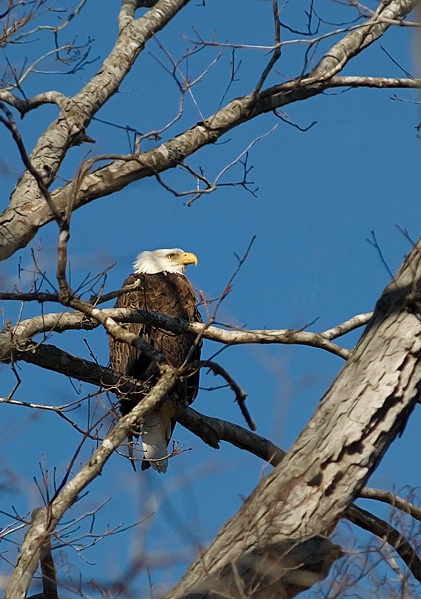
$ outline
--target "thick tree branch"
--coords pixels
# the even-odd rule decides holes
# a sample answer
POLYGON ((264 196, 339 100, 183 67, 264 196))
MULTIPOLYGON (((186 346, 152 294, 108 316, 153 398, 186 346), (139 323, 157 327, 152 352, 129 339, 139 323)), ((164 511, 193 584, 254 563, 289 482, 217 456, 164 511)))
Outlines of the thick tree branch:
POLYGON ((17 351, 14 358, 17 361, 22 360, 28 363, 65 375, 65 376, 97 386, 102 389, 113 392, 118 388, 119 393, 135 398, 138 394, 141 399, 145 391, 143 383, 131 377, 116 372, 109 368, 104 367, 95 362, 83 359, 75 356, 55 346, 46 344, 39 344, 21 351, 17 351))
MULTIPOLYGON (((402 430, 420 394, 421 368, 421 321, 411 312, 421 288, 421 244, 420 240, 378 302, 372 320, 341 373, 325 395, 309 423, 280 464, 259 485, 240 510, 223 528, 215 540, 190 567, 184 577, 170 592, 169 596, 181 598, 203 591, 203 585, 225 573, 227 569, 240 568, 246 555, 252 553, 257 569, 259 552, 271 552, 274 574, 277 556, 281 570, 283 558, 276 551, 287 540, 303 541, 331 533, 346 509, 352 502, 392 441, 402 430)), ((250 595, 253 584, 245 572, 241 583, 250 595)))
MULTIPOLYGON (((212 144, 229 131, 253 118, 291 103, 303 100, 319 94, 329 87, 331 79, 360 51, 383 35, 391 24, 404 17, 416 6, 416 0, 391 0, 386 8, 382 2, 379 11, 332 46, 312 72, 276 86, 235 99, 213 115, 172 139, 149 151, 135 156, 127 156, 93 172, 86 175, 75 199, 73 181, 52 194, 58 212, 63 211, 73 199, 74 210, 95 199, 120 190, 130 183, 174 167, 205 145, 212 144)), ((68 148, 84 131, 93 115, 116 90, 149 37, 161 28, 186 4, 187 0, 161 0, 139 20, 133 20, 122 29, 116 45, 100 71, 85 87, 81 92, 71 99, 59 118, 41 138, 31 158, 35 169, 39 172, 48 166, 48 175, 45 179, 46 186, 52 181, 68 148), (47 145, 60 149, 53 155, 48 157, 47 163, 42 151, 47 145)), ((34 189, 32 181, 24 176, 14 194, 10 206, 0 219, 0 260, 5 259, 19 248, 27 244, 39 228, 51 220, 51 213, 34 189), (37 213, 37 227, 34 228, 33 212, 37 213)))
MULTIPOLYGON (((48 188, 53 181, 69 148, 85 139, 85 131, 95 113, 116 93, 122 81, 130 71, 136 59, 150 37, 163 28, 189 0, 159 0, 158 4, 137 20, 134 20, 121 31, 114 47, 98 72, 84 87, 79 93, 67 100, 58 117, 40 137, 30 158, 33 169, 42 176, 43 185, 48 188)), ((37 231, 38 227, 51 219, 51 212, 44 202, 31 174, 26 172, 20 179, 11 199, 10 204, 0 220, 0 260, 6 258, 19 248, 24 247, 37 231), (35 220, 38 225, 34 226, 35 220), (47 217, 47 221, 42 216, 47 217)), ((55 200, 55 206, 58 213, 63 212, 72 204, 68 196, 63 204, 55 200)), ((75 203, 74 208, 78 208, 81 204, 75 203)))

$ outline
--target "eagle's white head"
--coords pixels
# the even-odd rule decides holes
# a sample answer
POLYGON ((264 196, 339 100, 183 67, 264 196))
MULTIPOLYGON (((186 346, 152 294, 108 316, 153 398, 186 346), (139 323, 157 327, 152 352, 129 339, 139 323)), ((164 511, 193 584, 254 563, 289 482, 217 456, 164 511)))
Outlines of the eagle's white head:
POLYGON ((194 264, 197 266, 198 260, 194 253, 185 252, 179 248, 171 249, 160 249, 152 251, 145 251, 139 254, 134 264, 134 272, 137 274, 154 274, 162 272, 179 273, 184 274, 187 264, 194 264))

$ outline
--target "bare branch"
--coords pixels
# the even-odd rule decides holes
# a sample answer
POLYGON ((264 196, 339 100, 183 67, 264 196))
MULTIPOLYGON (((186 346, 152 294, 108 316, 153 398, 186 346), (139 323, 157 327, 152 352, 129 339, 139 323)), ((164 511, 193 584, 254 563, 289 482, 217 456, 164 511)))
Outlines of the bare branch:
POLYGON ((130 23, 134 18, 134 14, 137 9, 143 7, 148 8, 152 7, 157 4, 158 0, 123 0, 118 19, 120 31, 130 23))
POLYGON ((264 83, 277 62, 281 55, 281 30, 280 25, 278 4, 277 0, 272 0, 272 9, 274 24, 274 42, 273 51, 272 55, 259 80, 253 92, 255 96, 260 92, 262 88, 264 83))
POLYGON ((366 511, 358 507, 351 506, 345 511, 345 516, 348 520, 362 528, 369 531, 385 541, 393 547, 404 562, 408 567, 415 578, 421 582, 421 560, 415 550, 404 536, 388 523, 366 511))
POLYGON ((273 466, 276 466, 284 458, 285 452, 266 439, 239 426, 227 421, 203 415, 190 407, 185 407, 181 405, 177 405, 176 411, 176 418, 178 422, 199 437, 207 444, 214 448, 219 448, 219 441, 223 440, 239 448, 252 453, 273 466))
POLYGON ((129 431, 133 430, 149 411, 158 406, 159 403, 172 388, 176 381, 176 376, 171 368, 167 368, 153 389, 129 414, 122 418, 102 442, 91 458, 68 483, 48 507, 39 511, 35 517, 24 539, 13 574, 10 579, 6 594, 6 598, 24 598, 41 556, 41 548, 45 539, 49 537, 62 517, 70 506, 75 502, 77 497, 89 483, 99 475, 113 452, 124 440, 127 436, 129 431))
MULTIPOLYGON (((51 542, 51 536, 47 535, 43 541, 40 553, 40 559, 42 575, 43 592, 42 595, 43 598, 58 598, 57 581, 57 576, 56 569, 52 553, 51 542)), ((31 521, 33 522, 36 516, 42 509, 37 507, 32 513, 31 521)))
POLYGON ((129 345, 135 347, 142 352, 157 364, 160 370, 166 364, 161 353, 156 350, 137 335, 135 335, 116 323, 111 317, 105 315, 103 311, 94 307, 90 304, 79 299, 74 296, 68 299, 68 305, 80 311, 94 320, 103 325, 107 332, 109 334, 116 339, 129 345))
POLYGON ((40 367, 60 373, 68 377, 95 385, 101 388, 105 388, 111 391, 118 388, 119 392, 127 395, 136 399, 136 396, 142 398, 145 392, 143 383, 133 378, 120 374, 102 366, 95 362, 86 360, 73 355, 52 345, 45 344, 41 344, 33 348, 29 348, 24 351, 17 352, 17 359, 36 365, 40 367))
POLYGON ((0 109, 5 113, 6 118, 0 116, 0 120, 10 131, 21 155, 22 161, 28 171, 34 178, 41 193, 46 201, 48 207, 58 224, 62 223, 62 218, 60 212, 57 210, 48 188, 45 184, 44 179, 32 164, 26 151, 23 141, 12 114, 4 104, 0 104, 0 109))
POLYGON ((375 11, 364 5, 356 0, 353 0, 352 5, 358 9, 361 15, 365 16, 376 17, 380 22, 387 23, 393 25, 411 27, 419 28, 420 24, 419 22, 410 21, 402 19, 394 18, 390 18, 386 15, 381 13, 379 10, 375 11))
POLYGON ((39 107, 45 104, 56 104, 60 109, 64 108, 65 104, 68 100, 66 96, 56 91, 43 92, 31 98, 20 99, 9 91, 1 90, 0 93, 0 101, 8 104, 18 110, 21 116, 25 115, 26 113, 39 107))
MULTIPOLYGON (((19 346, 40 333, 61 332, 72 329, 85 329, 89 330, 95 328, 100 318, 104 321, 109 317, 108 326, 112 320, 122 322, 149 323, 176 333, 193 333, 210 340, 228 345, 253 344, 293 344, 310 346, 322 349, 341 357, 346 360, 349 356, 350 351, 331 342, 329 338, 333 339, 367 323, 369 319, 369 314, 355 317, 345 323, 323 333, 317 333, 288 329, 273 330, 267 329, 262 330, 226 329, 202 323, 191 323, 180 319, 176 319, 157 313, 146 311, 135 311, 131 309, 96 309, 95 317, 90 318, 94 307, 86 303, 90 308, 91 314, 77 312, 73 313, 65 312, 47 314, 22 321, 13 328, 14 339, 19 346)), ((43 292, 40 297, 45 298, 43 292)), ((49 296, 46 300, 53 300, 49 296)), ((8 355, 5 349, 4 356, 8 355)), ((0 294, 0 299, 5 295, 0 294)), ((58 295, 53 295, 56 300, 58 295)), ((77 301, 72 301, 75 306, 77 301)))
MULTIPOLYGON (((74 202, 75 209, 95 199, 122 189, 130 183, 161 172, 178 164, 205 145, 212 144, 228 131, 253 118, 281 107, 322 93, 330 87, 331 80, 353 57, 384 34, 391 25, 402 20, 415 6, 417 0, 392 0, 387 6, 381 5, 379 11, 365 22, 350 29, 346 35, 329 49, 314 70, 291 80, 261 91, 256 95, 251 94, 235 99, 211 116, 157 147, 142 154, 142 165, 136 160, 128 160, 123 166, 119 160, 97 170, 86 177, 74 202)), ((45 157, 41 158, 40 149, 49 146, 57 149, 57 155, 49 157, 47 167, 51 181, 55 177, 66 148, 77 140, 95 113, 117 89, 130 66, 149 37, 161 28, 183 7, 187 0, 160 0, 155 6, 138 20, 133 20, 121 31, 118 42, 99 72, 78 95, 71 99, 61 114, 69 123, 70 134, 60 145, 53 141, 57 127, 55 122, 41 139, 31 158, 35 170, 41 170, 45 164, 45 157), (75 122, 73 105, 86 107, 81 122, 75 122), (107 78, 108 86, 102 85, 103 77, 107 78)), ((52 219, 50 211, 42 208, 28 180, 25 176, 14 194, 11 205, 5 212, 0 223, 1 230, 4 235, 0 236, 0 259, 8 257, 18 248, 27 243, 36 234, 36 229, 20 205, 21 199, 30 197, 37 206, 38 228, 52 219), (19 207, 20 228, 16 229, 16 211, 19 207)), ((71 182, 54 192, 53 197, 58 211, 68 205, 68 200, 73 188, 71 182)))
MULTIPOLYGON (((245 419, 248 425, 252 431, 256 431, 256 426, 250 415, 248 410, 246 407, 245 402, 247 395, 239 386, 222 366, 218 364, 213 361, 203 361, 200 365, 206 367, 213 371, 215 375, 219 375, 223 377, 227 382, 229 386, 236 396, 236 400, 245 419)), ((193 363, 191 368, 197 368, 193 363)))
POLYGON ((421 508, 391 492, 379 489, 364 487, 358 495, 362 498, 375 500, 386 503, 410 515, 421 522, 421 508))
POLYGON ((352 331, 360 327, 368 324, 373 315, 373 312, 356 315, 343 323, 321 333, 321 335, 330 340, 335 339, 352 331))
POLYGON ((331 78, 328 86, 332 88, 339 87, 351 87, 349 88, 366 87, 384 89, 402 88, 405 89, 421 89, 421 79, 396 78, 384 77, 356 76, 336 76, 331 78))

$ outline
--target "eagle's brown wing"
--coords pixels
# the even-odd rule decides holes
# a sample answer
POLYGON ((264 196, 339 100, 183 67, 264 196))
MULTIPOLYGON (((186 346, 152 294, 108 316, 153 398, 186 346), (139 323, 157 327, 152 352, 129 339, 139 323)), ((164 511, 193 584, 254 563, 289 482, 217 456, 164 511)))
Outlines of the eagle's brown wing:
MULTIPOLYGON (((159 273, 157 274, 132 274, 124 283, 124 287, 138 283, 137 288, 120 296, 116 303, 116 307, 157 312, 176 318, 202 322, 193 288, 185 275, 169 273, 159 273)), ((180 367, 186 362, 190 363, 200 359, 201 344, 195 344, 195 334, 177 334, 157 328, 147 323, 143 324, 130 323, 123 326, 129 331, 139 336, 161 353, 169 364, 176 368, 180 367)), ((111 366, 114 370, 134 377, 145 382, 145 395, 149 391, 159 377, 158 368, 146 355, 127 344, 119 342, 110 337, 110 358, 111 366)), ((199 382, 199 369, 185 381, 178 384, 170 396, 176 400, 183 395, 190 404, 196 398, 199 382)), ((120 397, 120 409, 123 415, 127 414, 137 402, 120 397)), ((168 443, 175 423, 167 416, 165 448, 168 443)), ((146 468, 150 464, 144 461, 141 468, 146 468)))

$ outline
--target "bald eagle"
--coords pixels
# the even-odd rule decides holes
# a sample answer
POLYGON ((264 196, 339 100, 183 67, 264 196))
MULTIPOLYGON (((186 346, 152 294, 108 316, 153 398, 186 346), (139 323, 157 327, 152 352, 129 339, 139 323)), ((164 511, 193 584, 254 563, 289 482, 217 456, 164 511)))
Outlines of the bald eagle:
MULTIPOLYGON (((128 286, 137 283, 134 289, 121 295, 116 302, 116 308, 128 308, 157 312, 171 317, 202 322, 193 288, 184 273, 188 264, 197 264, 197 258, 193 253, 185 252, 178 248, 141 252, 134 263, 134 273, 127 278, 123 285, 128 286)), ((159 472, 166 473, 168 464, 167 449, 175 424, 173 417, 173 402, 185 398, 190 405, 198 393, 199 377, 199 369, 183 381, 178 382, 169 395, 172 402, 164 403, 161 408, 150 412, 140 430, 132 435, 141 435, 145 461, 142 461, 142 471, 150 466, 159 472)), ((199 359, 201 348, 193 334, 177 334, 157 328, 147 323, 143 324, 133 323, 125 325, 127 330, 139 336, 161 353, 168 364, 175 368, 181 367, 186 360, 190 363, 199 359)), ((148 357, 137 349, 110 337, 109 343, 111 368, 116 371, 136 378, 145 383, 145 396, 159 378, 158 366, 148 357)), ((130 412, 137 402, 120 396, 119 400, 120 410, 123 416, 130 412)))

